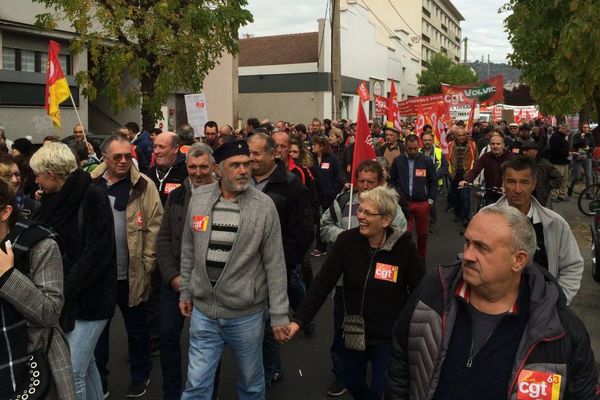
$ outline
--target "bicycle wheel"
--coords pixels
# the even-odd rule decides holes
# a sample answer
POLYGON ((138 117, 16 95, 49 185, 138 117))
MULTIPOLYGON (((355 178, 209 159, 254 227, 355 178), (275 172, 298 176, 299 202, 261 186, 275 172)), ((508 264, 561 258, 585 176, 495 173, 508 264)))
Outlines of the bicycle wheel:
POLYGON ((583 191, 579 195, 577 204, 580 211, 585 215, 592 216, 600 212, 600 184, 595 184, 590 186, 583 191))

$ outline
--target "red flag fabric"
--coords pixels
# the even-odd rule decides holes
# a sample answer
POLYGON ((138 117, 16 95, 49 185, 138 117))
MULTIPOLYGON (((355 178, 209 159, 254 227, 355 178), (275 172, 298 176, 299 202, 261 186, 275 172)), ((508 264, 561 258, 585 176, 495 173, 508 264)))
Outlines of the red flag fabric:
POLYGON ((472 133, 474 121, 474 113, 477 102, 477 98, 475 97, 472 102, 471 107, 471 109, 469 114, 469 118, 467 124, 467 133, 470 135, 472 133))
POLYGON ((357 89, 357 93, 359 96, 362 102, 368 101, 370 98, 369 92, 365 81, 362 81, 358 87, 357 89))
POLYGON ((397 94, 394 81, 391 81, 390 97, 388 98, 387 109, 387 127, 394 127, 394 122, 397 118, 399 109, 398 105, 397 94))
POLYGON ((46 82, 45 95, 45 108, 54 125, 57 129, 60 128, 60 117, 59 104, 61 103, 70 97, 70 91, 59 61, 58 56, 60 49, 59 43, 51 40, 49 44, 46 82))
POLYGON ((387 98, 382 96, 378 96, 376 95, 374 96, 375 102, 374 100, 375 110, 375 115, 386 115, 387 111, 387 98))
POLYGON ((352 177, 352 184, 357 184, 355 174, 355 170, 362 161, 376 159, 376 154, 372 144, 371 132, 368 123, 362 104, 359 104, 357 117, 356 128, 351 175, 352 177))

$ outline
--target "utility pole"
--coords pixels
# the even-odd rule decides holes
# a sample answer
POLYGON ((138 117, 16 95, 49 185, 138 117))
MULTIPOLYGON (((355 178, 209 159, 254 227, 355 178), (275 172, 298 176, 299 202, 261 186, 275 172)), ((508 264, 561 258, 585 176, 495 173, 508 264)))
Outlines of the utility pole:
POLYGON ((463 39, 464 43, 464 56, 463 63, 466 64, 467 64, 467 54, 468 38, 466 37, 463 39))
POLYGON ((488 53, 487 62, 487 77, 491 76, 490 75, 490 56, 488 53))
POLYGON ((332 31, 331 50, 331 65, 333 104, 334 102, 332 109, 335 120, 341 120, 341 110, 340 105, 342 100, 341 95, 341 50, 340 27, 340 0, 332 0, 332 18, 331 27, 332 31))

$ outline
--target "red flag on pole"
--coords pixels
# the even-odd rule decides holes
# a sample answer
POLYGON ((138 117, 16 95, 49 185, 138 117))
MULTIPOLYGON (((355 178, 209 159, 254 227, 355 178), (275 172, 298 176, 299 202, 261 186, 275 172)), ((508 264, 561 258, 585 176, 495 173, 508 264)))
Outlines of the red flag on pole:
POLYGON ((397 94, 394 81, 391 81, 390 97, 388 98, 387 111, 387 127, 394 127, 394 122, 397 118, 399 109, 398 105, 397 94))
POLYGON ((362 81, 358 87, 357 89, 357 93, 359 96, 362 102, 368 101, 370 98, 369 92, 365 81, 362 81))
POLYGON ((49 45, 45 95, 45 108, 55 127, 60 129, 60 117, 59 104, 61 103, 70 97, 70 92, 67 81, 63 73, 58 57, 60 46, 57 42, 51 40, 49 45))
POLYGON ((356 128, 351 175, 352 175, 352 184, 356 184, 355 170, 362 161, 376 159, 376 154, 371 142, 371 133, 363 106, 359 103, 356 128))
POLYGON ((473 129, 474 119, 474 113, 477 101, 477 97, 475 97, 472 102, 471 107, 471 109, 469 114, 469 118, 467 124, 467 134, 471 135, 473 129))

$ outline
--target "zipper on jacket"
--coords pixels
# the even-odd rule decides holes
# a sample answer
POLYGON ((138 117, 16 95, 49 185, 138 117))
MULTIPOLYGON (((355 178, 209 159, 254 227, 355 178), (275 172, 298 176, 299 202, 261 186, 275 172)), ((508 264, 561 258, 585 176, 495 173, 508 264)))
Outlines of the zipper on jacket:
POLYGON ((471 309, 467 303, 467 308, 469 312, 471 323, 472 330, 471 345, 469 355, 466 365, 467 368, 471 368, 474 359, 481 350, 486 344, 500 323, 502 318, 498 322, 488 335, 485 340, 481 346, 477 351, 478 352, 473 353, 474 341, 475 330, 474 325, 474 320, 473 315, 471 309))

